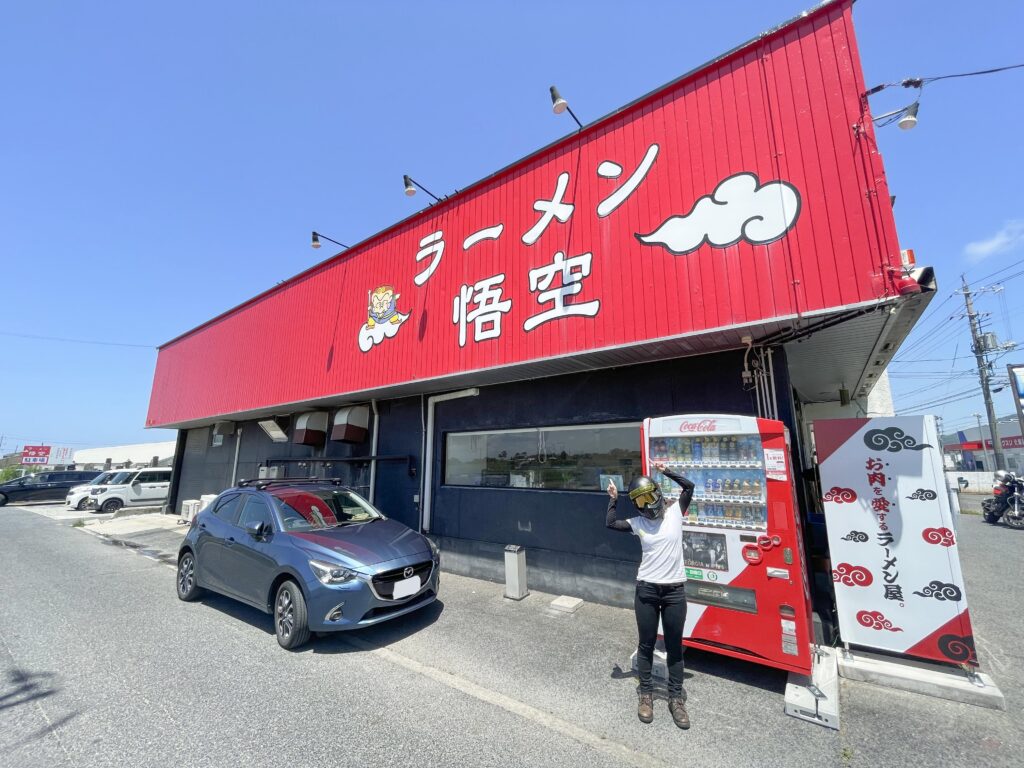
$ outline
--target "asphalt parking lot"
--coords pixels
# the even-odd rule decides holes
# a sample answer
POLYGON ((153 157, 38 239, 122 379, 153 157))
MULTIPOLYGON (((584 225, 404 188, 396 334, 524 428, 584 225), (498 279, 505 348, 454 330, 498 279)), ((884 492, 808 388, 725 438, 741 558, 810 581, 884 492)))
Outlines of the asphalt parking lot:
POLYGON ((0 608, 0 633, 8 650, 3 660, 8 695, 13 673, 47 674, 54 693, 36 701, 36 709, 1 710, 0 765, 231 765, 243 754, 250 765, 281 765, 280 759, 338 761, 339 743, 362 762, 402 762, 411 752, 422 765, 595 765, 878 766, 1019 766, 1024 744, 1021 656, 1015 637, 1024 603, 1012 590, 1001 589, 1006 563, 1019 562, 1020 532, 984 525, 976 515, 960 518, 962 553, 979 657, 1006 696, 1007 713, 846 681, 841 685, 842 727, 839 733, 783 715, 784 673, 705 653, 687 651, 687 682, 694 728, 682 733, 672 725, 663 700, 657 702, 655 723, 646 727, 635 718, 635 680, 627 667, 636 632, 631 611, 588 603, 571 616, 550 609, 551 596, 535 592, 521 603, 504 600, 501 585, 443 574, 441 601, 412 617, 360 632, 320 638, 295 655, 277 649, 268 616, 215 595, 188 606, 175 599, 172 569, 152 553, 173 546, 173 523, 160 515, 131 519, 132 538, 151 542, 140 549, 106 546, 105 540, 34 509, 0 511, 7 534, 0 542, 0 555, 9 566, 0 577, 7 599, 0 608), (290 716, 287 745, 274 749, 279 729, 250 727, 268 711, 310 711, 311 706, 349 724, 375 722, 379 745, 325 734, 319 720, 290 716), (244 740, 222 733, 224 722, 251 735, 244 740), (44 762, 60 755, 59 741, 73 762, 44 762), (64 565, 58 572, 41 566, 56 557, 64 565), (43 733, 26 745, 15 734, 43 733), (382 721, 382 705, 399 709, 382 721))

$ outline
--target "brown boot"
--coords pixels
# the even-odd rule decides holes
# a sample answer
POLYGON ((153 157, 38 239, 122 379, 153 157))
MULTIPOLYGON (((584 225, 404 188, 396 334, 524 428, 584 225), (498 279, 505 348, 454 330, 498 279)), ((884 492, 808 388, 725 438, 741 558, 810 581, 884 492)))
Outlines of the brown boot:
POLYGON ((653 720, 653 694, 649 692, 640 692, 639 696, 638 715, 641 722, 650 724, 653 720))
POLYGON ((684 700, 680 698, 671 698, 669 702, 669 709, 674 722, 676 726, 684 730, 690 728, 690 720, 686 709, 684 700))

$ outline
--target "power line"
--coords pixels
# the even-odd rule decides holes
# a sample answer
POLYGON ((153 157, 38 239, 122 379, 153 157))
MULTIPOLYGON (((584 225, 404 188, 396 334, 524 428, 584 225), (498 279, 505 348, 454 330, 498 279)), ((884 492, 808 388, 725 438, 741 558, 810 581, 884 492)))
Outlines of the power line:
POLYGON ((34 437, 28 437, 5 434, 3 438, 19 441, 23 444, 34 444, 38 440, 40 444, 67 445, 86 445, 90 446, 95 445, 95 441, 91 442, 75 441, 53 439, 41 440, 38 436, 34 437))
POLYGON ((940 80, 975 76, 996 73, 1013 69, 1024 68, 1024 64, 1017 64, 1007 66, 971 72, 925 78, 921 79, 923 83, 928 83, 935 82, 940 80))
POLYGON ((897 86, 921 89, 924 85, 942 80, 991 74, 1024 67, 1024 63, 970 72, 928 77, 912 77, 894 82, 881 84, 867 91, 865 95, 871 95, 887 88, 897 86))
POLYGON ((150 345, 116 342, 76 339, 17 333, 12 332, 0 331, 0 335, 19 338, 62 342, 95 345, 125 347, 142 348, 151 350, 156 348, 156 345, 150 345))
POLYGON ((938 404, 938 401, 946 399, 947 397, 951 398, 972 395, 978 391, 979 387, 975 386, 947 395, 942 395, 921 401, 913 405, 916 407, 928 406, 934 404, 938 404))
POLYGON ((958 360, 969 359, 973 358, 973 355, 965 355, 963 356, 958 356, 951 358, 924 358, 926 359, 917 358, 910 360, 901 361, 893 360, 891 364, 914 364, 928 362, 948 362, 958 360))
POLYGON ((900 409, 901 413, 928 411, 932 410, 938 407, 968 400, 972 400, 977 397, 978 393, 977 387, 969 393, 965 393, 957 395, 952 395, 945 399, 936 400, 936 401, 910 405, 900 409))
POLYGON ((899 352, 896 360, 912 360, 921 355, 929 352, 934 348, 946 341, 946 337, 939 333, 955 320, 955 316, 950 316, 938 325, 926 330, 922 328, 919 332, 920 337, 899 352))
MULTIPOLYGON (((948 394, 950 386, 953 380, 953 375, 956 363, 956 358, 959 347, 959 342, 958 342, 954 349, 953 357, 953 361, 950 366, 949 377, 946 383, 944 394, 948 394)), ((940 419, 945 410, 945 405, 944 403, 940 410, 940 419)))

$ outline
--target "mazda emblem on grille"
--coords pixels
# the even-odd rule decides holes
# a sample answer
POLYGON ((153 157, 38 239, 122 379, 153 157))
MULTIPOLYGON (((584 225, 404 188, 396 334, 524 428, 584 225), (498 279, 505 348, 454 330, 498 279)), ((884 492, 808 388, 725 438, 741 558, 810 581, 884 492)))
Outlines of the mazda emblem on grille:
POLYGON ((404 578, 410 578, 414 573, 414 567, 408 566, 404 569, 403 574, 404 578))

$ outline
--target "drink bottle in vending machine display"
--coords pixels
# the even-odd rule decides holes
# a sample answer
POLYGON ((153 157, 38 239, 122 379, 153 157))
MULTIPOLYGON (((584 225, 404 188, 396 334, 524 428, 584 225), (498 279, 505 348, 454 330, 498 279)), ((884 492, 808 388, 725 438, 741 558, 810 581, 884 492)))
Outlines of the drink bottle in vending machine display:
POLYGON ((812 630, 809 586, 802 546, 803 538, 790 465, 788 432, 781 422, 746 416, 712 414, 670 416, 644 420, 641 438, 646 471, 657 482, 668 500, 679 498, 679 486, 664 474, 655 471, 650 463, 657 462, 694 483, 694 494, 683 524, 684 559, 686 564, 688 609, 683 644, 803 674, 810 674, 812 630))

